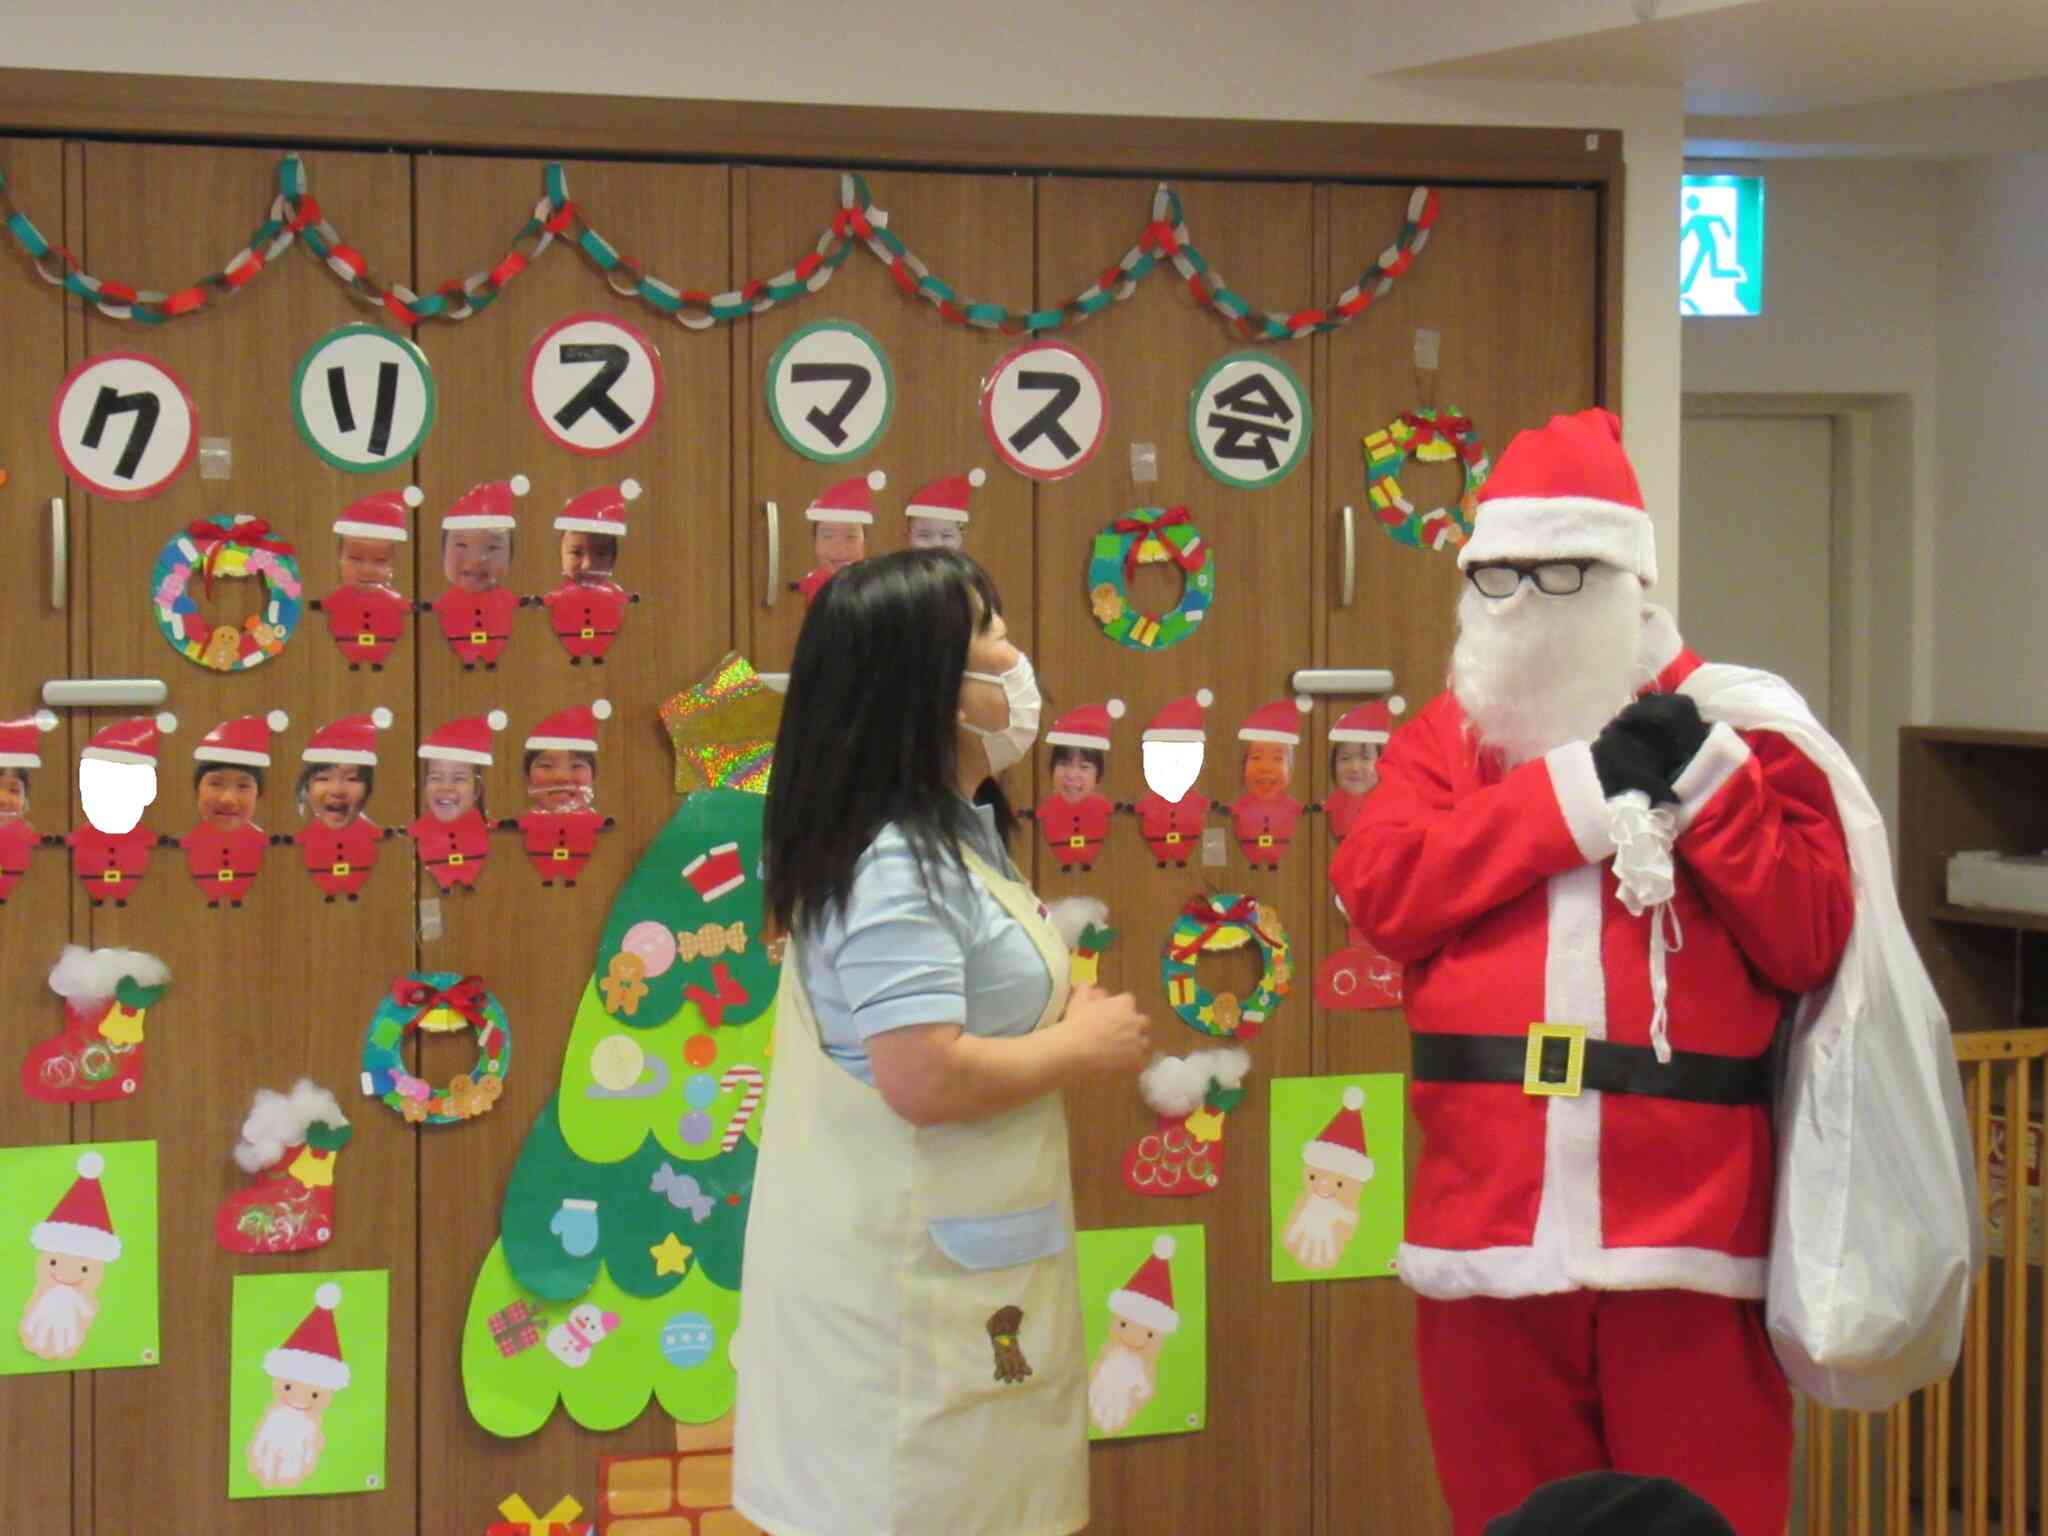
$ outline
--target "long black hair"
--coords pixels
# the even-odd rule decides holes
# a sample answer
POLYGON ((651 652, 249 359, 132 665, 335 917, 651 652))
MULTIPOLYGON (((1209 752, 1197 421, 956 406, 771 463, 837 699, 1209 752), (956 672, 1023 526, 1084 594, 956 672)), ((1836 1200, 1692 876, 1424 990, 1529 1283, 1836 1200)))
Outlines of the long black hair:
MULTIPOLYGON (((857 861, 883 826, 895 822, 928 870, 943 859, 960 864, 959 844, 974 832, 973 813, 959 800, 957 718, 960 687, 972 639, 1001 612, 1000 596, 978 563, 951 549, 919 547, 868 559, 841 570, 818 591, 799 634, 773 760, 763 835, 767 908, 783 932, 847 904, 857 861)), ((978 790, 976 802, 991 805, 1005 843, 1016 832, 1016 816, 993 777, 978 790)))

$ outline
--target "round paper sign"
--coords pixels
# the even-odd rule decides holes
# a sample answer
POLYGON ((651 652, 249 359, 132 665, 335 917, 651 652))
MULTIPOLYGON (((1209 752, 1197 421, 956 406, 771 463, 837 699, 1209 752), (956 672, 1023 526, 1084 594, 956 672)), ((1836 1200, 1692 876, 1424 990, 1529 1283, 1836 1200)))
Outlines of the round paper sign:
POLYGON ((1190 398, 1189 428, 1194 450, 1206 470, 1225 484, 1246 489, 1264 488, 1283 480, 1304 459, 1311 435, 1311 411, 1307 392, 1291 368, 1272 355, 1249 351, 1227 355, 1208 370, 1190 398))
POLYGON ((338 328, 315 342, 300 359, 294 378, 292 402, 295 421, 302 438, 327 464, 351 473, 373 473, 401 463, 413 457, 434 423, 437 401, 435 385, 425 354, 411 341, 372 324, 360 323, 338 328))
POLYGON ((543 332, 529 352, 526 369, 528 407, 547 436, 571 451, 588 456, 603 456, 625 449, 646 434, 661 404, 664 386, 658 350, 641 331, 612 315, 592 312, 571 315, 543 332))
POLYGON ((790 335, 772 354, 766 376, 767 408, 777 431, 793 450, 817 462, 839 462, 855 458, 871 450, 888 426, 894 403, 893 372, 879 341, 859 325, 833 319, 804 327, 790 335))
POLYGON ((996 453, 1009 467, 1032 479, 1051 481, 1075 474, 1097 453, 1106 435, 1108 416, 1106 392, 1100 372, 1087 356, 1063 342, 1040 341, 1018 348, 999 360, 982 388, 983 423, 996 453))
POLYGON ((198 447, 198 414, 182 382, 164 366, 139 353, 115 351, 88 360, 72 371, 60 385, 51 409, 50 427, 53 444, 68 474, 97 495, 116 500, 142 500, 160 493, 191 464, 198 447))

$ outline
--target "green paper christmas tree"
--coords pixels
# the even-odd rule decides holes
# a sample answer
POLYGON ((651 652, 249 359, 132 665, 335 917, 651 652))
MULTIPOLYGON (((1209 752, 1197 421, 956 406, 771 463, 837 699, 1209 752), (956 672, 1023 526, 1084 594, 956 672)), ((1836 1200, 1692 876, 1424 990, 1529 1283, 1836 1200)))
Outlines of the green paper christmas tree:
POLYGON ((463 1338, 463 1374, 470 1412, 482 1427, 506 1437, 539 1430, 560 1401, 580 1426, 607 1431, 634 1421, 653 1397, 680 1422, 709 1423, 730 1411, 736 1384, 729 1351, 737 1321, 741 1250, 756 1160, 757 1112, 765 1086, 778 967, 762 937, 759 868, 763 798, 736 790, 716 789, 691 794, 642 858, 613 906, 562 1062, 559 1087, 530 1130, 506 1189, 500 1231, 473 1288, 463 1338))

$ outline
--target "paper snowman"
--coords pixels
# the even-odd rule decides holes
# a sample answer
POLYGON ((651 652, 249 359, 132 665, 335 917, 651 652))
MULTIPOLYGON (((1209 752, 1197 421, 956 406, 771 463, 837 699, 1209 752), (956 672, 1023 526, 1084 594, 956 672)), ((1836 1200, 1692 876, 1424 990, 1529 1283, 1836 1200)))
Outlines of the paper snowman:
POLYGON ((617 1314, 603 1311, 593 1304, 578 1305, 546 1335, 546 1346, 564 1365, 579 1369, 589 1361, 593 1347, 621 1324, 617 1314))

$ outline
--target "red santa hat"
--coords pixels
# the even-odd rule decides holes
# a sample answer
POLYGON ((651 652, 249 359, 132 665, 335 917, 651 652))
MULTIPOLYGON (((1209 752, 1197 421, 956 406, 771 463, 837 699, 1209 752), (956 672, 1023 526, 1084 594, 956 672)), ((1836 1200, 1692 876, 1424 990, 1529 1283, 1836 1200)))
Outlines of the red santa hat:
POLYGON ((887 484, 885 472, 876 469, 864 477, 856 476, 835 483, 824 490, 806 509, 806 516, 810 521, 868 525, 873 523, 872 491, 882 490, 887 484))
POLYGON ((344 716, 316 731, 302 752, 302 761, 314 764, 350 764, 374 767, 377 762, 376 733, 392 726, 392 712, 380 706, 367 713, 344 716))
POLYGON ((1317 1138, 1303 1145, 1302 1154, 1303 1162, 1310 1167, 1363 1182, 1372 1178, 1374 1165, 1367 1153, 1362 1114, 1365 1098, 1363 1089, 1355 1084, 1345 1088, 1342 1095, 1342 1107, 1331 1119, 1317 1138))
POLYGON ((1173 1305, 1172 1277, 1168 1262, 1176 1250, 1175 1238, 1167 1234, 1159 1234, 1153 1242, 1151 1255, 1141 1264, 1125 1287, 1111 1293, 1106 1304, 1116 1314, 1143 1327, 1165 1334, 1178 1330, 1180 1318, 1173 1305))
POLYGON ((123 1247, 112 1226, 100 1181, 105 1161, 99 1152, 89 1151, 80 1154, 75 1163, 77 1177, 45 1221, 31 1229, 30 1245, 40 1252, 99 1262, 118 1260, 123 1247))
POLYGON ((288 727, 290 717, 282 710, 272 710, 266 715, 249 715, 224 721, 204 736, 194 747, 193 754, 195 762, 266 768, 270 766, 269 736, 288 727))
POLYGON ((25 717, 0 723, 0 768, 32 769, 41 767, 38 737, 55 729, 58 723, 57 715, 46 709, 25 717))
POLYGON ((1113 698, 1103 703, 1084 705, 1069 711, 1055 720, 1045 738, 1049 745, 1074 747, 1105 751, 1111 748, 1111 722, 1122 718, 1126 712, 1123 700, 1113 698))
POLYGON ((619 537, 625 536, 628 531, 625 512, 626 503, 639 499, 643 489, 636 480, 626 478, 614 486, 602 486, 573 497, 554 520, 553 527, 566 531, 580 531, 619 537))
POLYGON ((177 726, 176 716, 166 712, 151 716, 137 716, 114 722, 97 732, 80 754, 81 761, 90 760, 155 767, 160 743, 159 736, 175 733, 177 726))
POLYGON ((408 539, 408 510, 420 506, 425 496, 418 487, 408 485, 401 490, 380 492, 361 498, 349 506, 331 526, 337 535, 405 543, 408 539))
POLYGON ((1195 694, 1175 700, 1160 710, 1152 719, 1142 734, 1141 740, 1145 742, 1201 742, 1205 740, 1205 709, 1214 703, 1211 690, 1201 687, 1195 694))
POLYGON ((449 722, 422 741, 417 750, 420 759, 459 762, 488 767, 492 762, 490 735, 505 730, 508 718, 502 710, 491 710, 486 715, 466 717, 449 722))
POLYGON ((907 517, 922 517, 963 524, 971 521, 968 505, 970 491, 986 483, 986 471, 977 467, 964 474, 935 480, 918 491, 904 510, 907 517))
POLYGON ((1300 719, 1312 709, 1312 700, 1303 694, 1290 700, 1284 699, 1262 706, 1246 719, 1237 733, 1238 739, 1247 742, 1298 745, 1300 738, 1300 719))
POLYGON ((530 481, 523 474, 515 474, 509 480, 485 482, 474 486, 457 499, 441 520, 443 532, 470 529, 512 529, 516 527, 515 499, 523 497, 530 491, 530 481))
POLYGON ((1332 744, 1365 743, 1384 745, 1390 738, 1394 717, 1406 712, 1406 700, 1397 694, 1385 699, 1369 701, 1354 708, 1338 719, 1328 733, 1328 739, 1332 744))
POLYGON ((541 721, 526 739, 523 747, 528 751, 559 750, 594 753, 598 750, 596 723, 611 718, 612 706, 609 700, 600 698, 587 705, 577 706, 557 712, 541 721))
POLYGON ((1545 427, 1521 432, 1510 442, 1478 496, 1474 533, 1459 551, 1460 570, 1486 562, 1594 558, 1635 574, 1645 586, 1655 584, 1656 570, 1653 530, 1636 476, 1621 446, 1621 422, 1612 412, 1599 408, 1553 417, 1545 427))
POLYGON ((350 1367, 343 1361, 333 1314, 342 1299, 339 1285, 331 1281, 321 1284, 315 1292, 315 1305, 281 1346, 266 1353, 263 1370, 275 1379, 301 1383, 333 1392, 350 1386, 350 1367))

